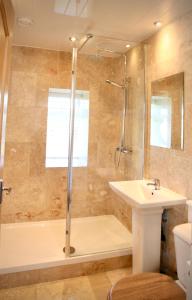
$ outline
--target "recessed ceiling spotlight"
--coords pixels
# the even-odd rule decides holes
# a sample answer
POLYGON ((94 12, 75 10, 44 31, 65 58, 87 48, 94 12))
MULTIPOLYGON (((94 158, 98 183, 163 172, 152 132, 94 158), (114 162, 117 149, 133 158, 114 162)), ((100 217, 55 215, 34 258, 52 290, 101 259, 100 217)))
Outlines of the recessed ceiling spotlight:
POLYGON ((19 26, 24 27, 32 26, 34 23, 33 19, 32 19, 29 17, 19 17, 18 19, 17 17, 17 22, 19 26))
POLYGON ((156 21, 152 24, 154 24, 154 26, 158 28, 162 26, 162 23, 160 21, 156 21))
POLYGON ((124 47, 129 48, 130 48, 130 44, 128 44, 124 47))
POLYGON ((73 36, 69 38, 70 41, 75 42, 77 40, 75 36, 73 36))

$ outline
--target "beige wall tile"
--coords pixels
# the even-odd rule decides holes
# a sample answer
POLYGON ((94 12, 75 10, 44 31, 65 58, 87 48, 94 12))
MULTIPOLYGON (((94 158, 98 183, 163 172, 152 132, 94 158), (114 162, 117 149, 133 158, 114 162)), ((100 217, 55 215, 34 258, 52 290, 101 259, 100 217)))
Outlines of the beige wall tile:
MULTIPOLYGON (((8 112, 5 165, 5 183, 12 186, 13 191, 2 208, 2 222, 15 222, 60 218, 65 217, 67 179, 67 168, 45 168, 46 142, 48 98, 49 88, 71 88, 71 53, 23 47, 13 47, 13 60, 10 87, 10 98, 8 112)), ((73 178, 73 206, 72 213, 74 217, 79 217, 104 214, 112 214, 115 208, 111 205, 116 196, 110 191, 108 184, 109 179, 126 179, 126 160, 122 160, 121 171, 115 170, 114 165, 114 151, 119 143, 123 105, 123 92, 106 84, 106 78, 116 79, 119 83, 122 79, 121 71, 123 67, 122 60, 118 58, 98 58, 79 54, 78 61, 77 88, 90 91, 89 151, 88 168, 75 168, 73 178)), ((116 202, 116 209, 123 209, 120 203, 116 202)), ((115 214, 121 219, 122 213, 115 214)))
MULTIPOLYGON (((190 13, 165 27, 152 37, 146 41, 147 45, 147 49, 148 63, 147 67, 148 87, 148 107, 150 104, 150 96, 151 82, 158 79, 184 71, 184 82, 185 80, 184 93, 185 96, 184 101, 185 110, 184 123, 184 151, 176 150, 171 150, 148 146, 145 155, 145 173, 147 177, 152 178, 156 177, 160 179, 162 184, 167 187, 190 198, 192 197, 192 191, 190 179, 192 164, 192 158, 191 154, 192 146, 191 115, 191 88, 192 70, 191 66, 192 62, 191 55, 192 47, 191 43, 192 27, 192 14, 190 13)), ((166 235, 167 242, 164 246, 162 263, 165 268, 168 268, 173 271, 176 271, 175 254, 172 229, 174 226, 187 221, 186 206, 181 207, 169 210, 168 217, 168 221, 166 235)), ((147 119, 150 119, 148 108, 148 114, 147 119)), ((148 131, 148 141, 149 139, 149 130, 148 131)), ((147 128, 149 129, 149 121, 147 128)))

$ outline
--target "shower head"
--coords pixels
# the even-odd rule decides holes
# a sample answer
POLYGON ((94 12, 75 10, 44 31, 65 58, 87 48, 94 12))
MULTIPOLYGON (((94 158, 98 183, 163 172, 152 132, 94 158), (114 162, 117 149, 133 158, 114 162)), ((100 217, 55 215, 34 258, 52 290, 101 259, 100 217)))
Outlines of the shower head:
POLYGON ((124 89, 126 87, 123 85, 121 85, 115 82, 110 80, 106 80, 106 83, 116 86, 116 87, 124 89))
POLYGON ((124 56, 125 56, 125 53, 123 53, 109 49, 103 48, 99 48, 98 51, 100 52, 104 52, 117 55, 124 56))

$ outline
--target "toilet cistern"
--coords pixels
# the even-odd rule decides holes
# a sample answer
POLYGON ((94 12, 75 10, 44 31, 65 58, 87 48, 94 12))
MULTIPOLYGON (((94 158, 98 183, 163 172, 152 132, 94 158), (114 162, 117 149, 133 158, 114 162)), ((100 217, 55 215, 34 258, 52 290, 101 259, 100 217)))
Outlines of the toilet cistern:
POLYGON ((191 300, 192 298, 192 222, 192 201, 188 200, 186 203, 188 207, 188 223, 182 224, 175 226, 173 230, 174 236, 176 254, 176 258, 177 268, 178 279, 177 283, 186 291, 187 295, 187 300, 191 300))

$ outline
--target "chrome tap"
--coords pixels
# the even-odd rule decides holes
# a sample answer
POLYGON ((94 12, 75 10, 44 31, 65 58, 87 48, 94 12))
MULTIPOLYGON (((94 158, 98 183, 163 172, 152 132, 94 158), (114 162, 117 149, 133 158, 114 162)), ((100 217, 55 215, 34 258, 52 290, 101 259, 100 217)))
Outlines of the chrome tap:
POLYGON ((149 185, 153 185, 155 188, 155 190, 160 190, 160 180, 156 178, 152 180, 154 180, 153 184, 152 182, 146 184, 149 185))

